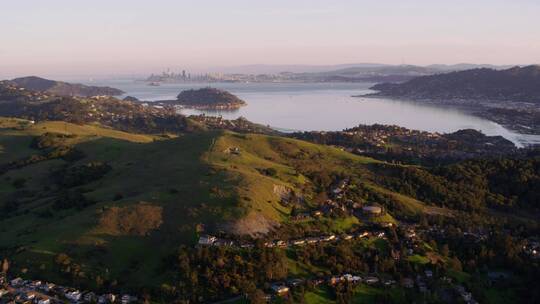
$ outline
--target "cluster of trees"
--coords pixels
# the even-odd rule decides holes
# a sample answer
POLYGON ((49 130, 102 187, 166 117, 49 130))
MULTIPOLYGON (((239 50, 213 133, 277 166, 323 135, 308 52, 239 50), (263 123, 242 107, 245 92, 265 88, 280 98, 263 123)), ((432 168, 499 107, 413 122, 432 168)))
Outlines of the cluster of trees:
POLYGON ((489 288, 499 288, 503 290, 511 290, 520 301, 533 303, 540 301, 540 291, 523 282, 534 282, 540 280, 540 266, 539 261, 533 260, 523 252, 524 238, 537 236, 539 232, 538 226, 526 226, 512 222, 505 221, 500 218, 481 215, 472 215, 468 217, 430 217, 422 219, 420 223, 423 228, 434 227, 432 226, 444 227, 444 234, 434 235, 428 235, 426 241, 439 247, 441 253, 450 252, 454 257, 455 269, 463 271, 471 275, 471 279, 466 283, 467 288, 473 291, 476 300, 481 303, 486 302, 485 291, 489 288), (463 236, 463 231, 483 231, 487 238, 480 242, 463 236), (506 279, 499 281, 486 280, 486 274, 491 271, 506 273, 506 279))
POLYGON ((83 185, 99 179, 112 169, 111 166, 105 163, 96 161, 97 162, 91 162, 84 164, 65 168, 59 171, 55 174, 57 183, 61 186, 69 188, 83 185))
POLYGON ((378 183, 397 192, 410 196, 425 202, 444 207, 468 211, 481 211, 488 207, 509 210, 514 207, 519 207, 530 210, 538 210, 540 206, 540 157, 513 159, 505 158, 486 160, 470 160, 455 164, 427 169, 416 167, 409 167, 382 165, 375 169, 375 178, 378 183))
POLYGON ((196 302, 200 302, 246 294, 255 294, 257 289, 269 282, 282 280, 287 278, 288 274, 287 258, 282 250, 264 247, 260 242, 253 250, 242 250, 224 247, 202 247, 196 248, 182 247, 175 256, 169 259, 164 267, 174 266, 176 277, 175 284, 164 286, 161 290, 173 298, 196 302))
POLYGON ((39 136, 34 137, 31 143, 31 147, 42 150, 52 148, 58 147, 64 145, 66 139, 74 138, 76 135, 63 134, 59 133, 47 132, 39 136))
POLYGON ((540 209, 540 173, 540 156, 527 158, 515 159, 504 158, 491 160, 472 160, 450 166, 433 169, 433 173, 444 178, 449 181, 456 184, 462 189, 469 189, 478 193, 485 192, 485 203, 490 206, 497 207, 506 206, 510 207, 517 206, 528 209, 540 209))

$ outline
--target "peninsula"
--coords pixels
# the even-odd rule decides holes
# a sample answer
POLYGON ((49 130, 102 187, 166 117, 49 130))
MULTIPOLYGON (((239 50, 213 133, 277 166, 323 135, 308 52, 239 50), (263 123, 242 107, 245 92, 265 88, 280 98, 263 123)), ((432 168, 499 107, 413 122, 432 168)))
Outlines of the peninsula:
POLYGON ((104 96, 118 96, 123 94, 123 91, 112 87, 93 86, 89 86, 81 84, 77 84, 60 81, 51 80, 34 76, 29 76, 27 77, 15 78, 10 81, 12 84, 25 89, 35 91, 61 96, 76 96, 81 97, 104 96))
POLYGON ((496 122, 508 128, 524 134, 540 134, 540 111, 537 106, 540 102, 540 66, 536 65, 521 67, 515 67, 503 70, 497 70, 484 68, 434 75, 418 77, 403 83, 380 83, 370 88, 376 92, 364 96, 371 97, 384 97, 410 100, 437 105, 455 107, 496 122))

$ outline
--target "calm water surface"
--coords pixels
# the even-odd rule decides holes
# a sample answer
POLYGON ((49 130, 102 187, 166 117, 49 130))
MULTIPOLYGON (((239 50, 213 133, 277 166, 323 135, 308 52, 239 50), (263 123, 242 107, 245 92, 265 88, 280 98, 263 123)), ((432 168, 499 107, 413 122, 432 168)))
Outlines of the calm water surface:
MULTIPOLYGON (((402 126, 408 128, 428 131, 446 133, 468 128, 479 130, 488 135, 501 135, 519 145, 535 142, 540 144, 540 136, 516 134, 496 123, 456 110, 417 103, 379 98, 357 98, 352 96, 370 92, 370 83, 214 83, 210 86, 227 90, 245 100, 249 104, 235 111, 204 111, 183 109, 182 114, 195 114, 220 115, 228 119, 234 119, 242 116, 253 122, 264 124, 282 130, 323 130, 327 131, 340 130, 362 124, 389 124, 402 126)), ((188 89, 206 87, 210 84, 165 84, 155 87, 131 80, 111 80, 87 83, 93 85, 107 85, 121 89, 131 96, 148 101, 175 99, 180 91, 188 89)))

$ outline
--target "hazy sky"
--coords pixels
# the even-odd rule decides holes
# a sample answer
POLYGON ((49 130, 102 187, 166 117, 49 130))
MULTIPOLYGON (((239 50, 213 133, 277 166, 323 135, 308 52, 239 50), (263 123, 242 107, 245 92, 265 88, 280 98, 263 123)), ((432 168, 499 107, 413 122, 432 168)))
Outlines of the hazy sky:
POLYGON ((518 64, 540 63, 540 0, 380 0, 376 1, 348 0, 196 0, 191 1, 169 0, 0 0, 0 76, 35 74, 48 75, 127 73, 143 73, 160 70, 166 67, 200 69, 212 67, 251 64, 330 64, 364 62, 421 64, 469 62, 473 63, 518 64))

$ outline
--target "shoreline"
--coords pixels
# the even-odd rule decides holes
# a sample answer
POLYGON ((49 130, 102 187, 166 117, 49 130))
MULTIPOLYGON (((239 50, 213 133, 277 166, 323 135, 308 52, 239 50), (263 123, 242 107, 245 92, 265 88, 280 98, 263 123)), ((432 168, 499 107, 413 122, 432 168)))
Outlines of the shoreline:
POLYGON ((443 101, 432 99, 414 99, 381 94, 367 94, 365 95, 357 95, 351 96, 357 98, 368 98, 372 99, 383 98, 399 101, 421 104, 442 108, 454 109, 473 116, 485 119, 498 124, 508 130, 519 135, 532 136, 538 136, 540 141, 540 126, 535 126, 532 122, 519 124, 507 122, 508 117, 498 117, 489 111, 503 110, 520 112, 521 111, 534 111, 534 106, 527 104, 517 102, 490 102, 482 100, 466 100, 458 99, 443 101))
POLYGON ((164 106, 173 106, 191 109, 200 110, 237 110, 242 107, 247 105, 247 103, 239 104, 188 104, 179 102, 176 100, 158 100, 151 103, 164 106))

